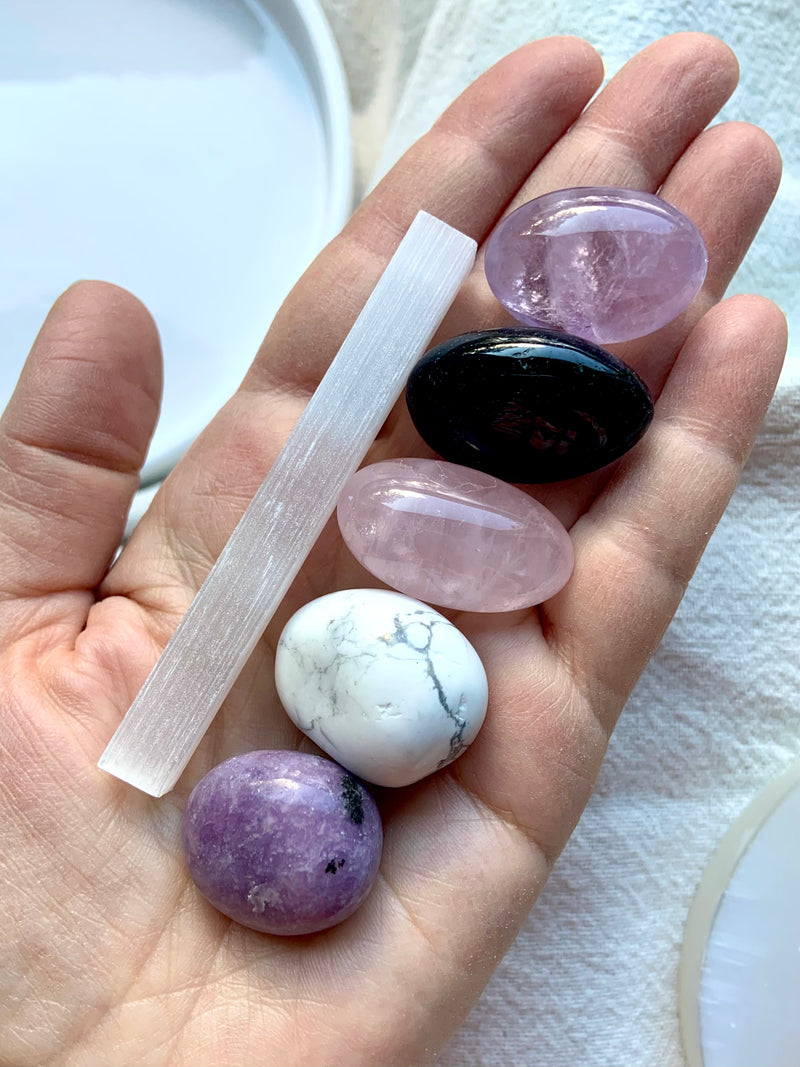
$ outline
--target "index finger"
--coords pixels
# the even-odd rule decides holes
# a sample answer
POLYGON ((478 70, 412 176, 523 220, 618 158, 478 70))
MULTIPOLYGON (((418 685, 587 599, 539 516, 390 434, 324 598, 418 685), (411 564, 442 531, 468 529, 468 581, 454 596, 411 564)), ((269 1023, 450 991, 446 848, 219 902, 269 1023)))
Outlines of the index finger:
POLYGON ((423 209, 481 242, 536 165, 578 117, 602 79, 602 62, 590 45, 576 38, 564 37, 533 42, 504 58, 467 89, 444 113, 428 133, 405 154, 313 264, 279 312, 244 384, 255 390, 273 384, 314 389, 416 213, 423 209))

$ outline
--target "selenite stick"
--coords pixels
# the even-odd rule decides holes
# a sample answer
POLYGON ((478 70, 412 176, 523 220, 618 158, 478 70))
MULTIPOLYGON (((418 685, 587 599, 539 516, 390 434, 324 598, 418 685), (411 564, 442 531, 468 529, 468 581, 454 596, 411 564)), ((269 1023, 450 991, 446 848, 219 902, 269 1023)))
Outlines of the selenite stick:
POLYGON ((274 463, 100 759, 98 767, 156 797, 172 789, 334 509, 345 482, 358 467, 401 392, 411 368, 427 346, 474 262, 476 245, 472 239, 426 213, 418 213, 274 463))

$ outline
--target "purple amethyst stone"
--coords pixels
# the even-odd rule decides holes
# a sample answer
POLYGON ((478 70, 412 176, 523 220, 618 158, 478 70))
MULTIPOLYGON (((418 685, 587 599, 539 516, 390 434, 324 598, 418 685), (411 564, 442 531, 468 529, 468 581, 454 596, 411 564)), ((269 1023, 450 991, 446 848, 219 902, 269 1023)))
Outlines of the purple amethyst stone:
POLYGON ((487 244, 484 270, 491 290, 513 316, 525 324, 569 333, 601 345, 626 341, 653 332, 677 317, 691 302, 702 287, 707 267, 707 251, 697 227, 675 207, 655 195, 617 187, 563 189, 543 195, 516 209, 498 224, 487 244))
POLYGON ((376 876, 382 849, 382 827, 376 804, 360 782, 337 764, 318 756, 290 751, 259 751, 231 758, 211 770, 191 792, 183 817, 183 848, 191 876, 199 889, 217 909, 244 926, 271 934, 290 935, 310 933, 330 927, 352 914, 368 895, 376 876))

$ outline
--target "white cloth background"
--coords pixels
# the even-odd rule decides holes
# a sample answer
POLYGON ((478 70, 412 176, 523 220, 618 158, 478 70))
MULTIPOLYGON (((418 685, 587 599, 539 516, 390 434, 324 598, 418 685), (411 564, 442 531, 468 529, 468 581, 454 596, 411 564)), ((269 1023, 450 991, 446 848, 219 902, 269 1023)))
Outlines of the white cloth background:
POLYGON ((788 170, 775 205, 732 291, 759 291, 775 299, 788 313, 792 335, 787 369, 744 477, 660 649, 630 700, 614 738, 593 799, 527 924, 478 1004, 441 1056, 444 1067, 558 1067, 677 1067, 684 1064, 677 1017, 677 971, 685 917, 700 876, 727 826, 765 784, 800 756, 800 350, 800 269, 800 115, 795 104, 800 86, 800 7, 775 0, 680 0, 599 2, 564 0, 323 0, 345 60, 352 92, 358 178, 363 189, 412 142, 463 87, 496 59, 528 39, 559 33, 582 35, 600 49, 610 75, 636 50, 665 33, 689 29, 715 33, 736 49, 742 68, 741 85, 723 116, 762 124, 780 144, 788 170))

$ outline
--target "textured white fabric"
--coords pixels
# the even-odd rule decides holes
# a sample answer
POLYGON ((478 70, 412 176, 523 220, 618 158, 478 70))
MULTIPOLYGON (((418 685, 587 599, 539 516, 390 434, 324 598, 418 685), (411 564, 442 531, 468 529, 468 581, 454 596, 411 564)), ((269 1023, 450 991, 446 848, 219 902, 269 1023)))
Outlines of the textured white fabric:
POLYGON ((684 922, 697 882, 725 829, 762 786, 800 756, 800 350, 800 269, 800 114, 797 110, 800 6, 768 0, 757 6, 746 0, 662 0, 658 5, 627 0, 589 5, 573 0, 327 0, 325 5, 342 50, 352 86, 359 180, 365 188, 373 165, 381 173, 465 85, 500 56, 530 38, 568 32, 588 38, 604 55, 609 74, 649 41, 680 29, 715 32, 735 48, 742 67, 742 83, 723 117, 754 121, 772 133, 783 151, 787 172, 775 206, 731 291, 759 291, 777 300, 790 316, 790 358, 772 408, 739 488, 698 569, 680 611, 622 716, 593 799, 527 924, 479 1003, 442 1055, 444 1067, 557 1067, 671 1067, 684 1064, 677 1019, 677 972, 684 922))

